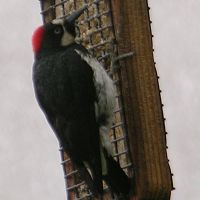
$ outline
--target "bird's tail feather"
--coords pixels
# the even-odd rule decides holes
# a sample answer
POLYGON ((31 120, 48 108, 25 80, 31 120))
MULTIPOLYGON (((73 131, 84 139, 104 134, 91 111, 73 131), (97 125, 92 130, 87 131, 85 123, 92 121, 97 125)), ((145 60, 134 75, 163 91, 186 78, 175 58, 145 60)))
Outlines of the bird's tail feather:
POLYGON ((92 162, 91 160, 90 163, 89 163, 92 175, 92 178, 96 188, 98 192, 98 194, 102 195, 103 191, 102 175, 101 161, 100 159, 96 159, 96 160, 92 162))
POLYGON ((121 168, 118 162, 113 159, 113 157, 107 154, 104 150, 107 163, 107 173, 103 178, 110 187, 113 192, 117 195, 123 194, 123 195, 127 196, 129 193, 131 185, 131 180, 125 173, 121 168))
MULTIPOLYGON (((92 175, 95 177, 93 178, 86 167, 83 163, 81 165, 80 163, 75 167, 78 169, 80 176, 83 181, 84 179, 86 183, 93 194, 93 195, 97 197, 98 197, 100 193, 101 194, 103 190, 102 181, 101 182, 97 179, 96 175, 92 175)), ((92 174, 94 174, 93 171, 92 169, 92 174)))

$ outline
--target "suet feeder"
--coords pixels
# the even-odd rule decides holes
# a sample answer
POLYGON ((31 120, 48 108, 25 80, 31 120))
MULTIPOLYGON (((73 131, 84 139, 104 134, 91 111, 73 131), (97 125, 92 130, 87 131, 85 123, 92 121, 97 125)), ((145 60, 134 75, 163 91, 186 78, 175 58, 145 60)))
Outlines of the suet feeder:
MULTIPOLYGON (((113 79, 116 86, 116 98, 117 106, 114 115, 114 122, 110 132, 110 139, 112 143, 115 154, 114 156, 129 177, 133 177, 132 195, 129 199, 138 200, 169 200, 173 187, 170 169, 167 156, 166 145, 166 136, 158 78, 153 57, 153 53, 152 36, 150 24, 149 9, 147 0, 40 0, 43 20, 46 23, 56 18, 61 18, 78 9, 86 4, 89 6, 77 22, 77 30, 79 34, 77 41, 82 43, 103 65, 113 79)), ((80 178, 78 172, 73 166, 68 155, 61 150, 62 163, 66 182, 66 189, 69 200, 92 199, 94 198, 85 184, 80 178)), ((104 199, 112 199, 109 189, 105 184, 104 189, 104 199)))

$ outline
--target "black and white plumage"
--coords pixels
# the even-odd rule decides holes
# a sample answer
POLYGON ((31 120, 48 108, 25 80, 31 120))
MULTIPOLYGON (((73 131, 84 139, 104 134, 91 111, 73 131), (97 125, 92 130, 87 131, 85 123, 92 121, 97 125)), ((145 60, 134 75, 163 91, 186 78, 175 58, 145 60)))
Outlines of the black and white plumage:
POLYGON ((76 18, 83 12, 84 8, 63 20, 53 20, 52 22, 38 28, 33 36, 33 47, 35 54, 35 60, 33 68, 33 79, 36 97, 40 106, 63 148, 69 155, 73 163, 79 170, 81 176, 86 182, 93 193, 97 196, 102 194, 103 190, 102 180, 105 180, 115 194, 121 194, 128 195, 130 187, 130 181, 117 162, 112 157, 112 149, 108 134, 113 118, 113 111, 115 107, 115 91, 113 82, 107 74, 99 62, 89 54, 89 53, 82 45, 75 43, 75 27, 74 23, 76 18))

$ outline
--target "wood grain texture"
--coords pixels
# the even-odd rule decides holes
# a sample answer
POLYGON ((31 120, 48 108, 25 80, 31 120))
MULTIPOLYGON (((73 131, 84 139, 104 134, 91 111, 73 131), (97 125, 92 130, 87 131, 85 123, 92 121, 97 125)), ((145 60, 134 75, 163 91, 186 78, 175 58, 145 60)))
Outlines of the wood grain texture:
POLYGON ((121 72, 122 88, 125 110, 126 121, 128 129, 129 141, 132 158, 135 167, 136 185, 134 197, 131 199, 140 200, 169 200, 172 188, 172 183, 171 174, 166 151, 166 138, 163 114, 159 88, 157 74, 153 57, 152 37, 151 32, 148 5, 146 0, 113 0, 112 3, 115 33, 118 44, 118 51, 120 55, 131 51, 135 54, 133 57, 121 62, 121 72))

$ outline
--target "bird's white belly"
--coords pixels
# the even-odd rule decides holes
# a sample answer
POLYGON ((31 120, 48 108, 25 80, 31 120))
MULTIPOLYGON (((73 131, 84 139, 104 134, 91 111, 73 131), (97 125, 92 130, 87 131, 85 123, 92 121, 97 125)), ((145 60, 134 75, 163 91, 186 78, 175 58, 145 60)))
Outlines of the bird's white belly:
POLYGON ((112 123, 113 113, 115 106, 115 88, 112 80, 108 75, 105 70, 102 66, 97 60, 90 56, 89 55, 85 56, 84 54, 77 50, 74 50, 83 58, 81 59, 85 60, 92 69, 94 73, 94 84, 96 89, 96 93, 98 101, 95 105, 95 111, 97 119, 101 116, 104 115, 107 117, 107 122, 106 127, 108 128, 110 127, 112 123))
POLYGON ((102 125, 100 122, 100 128, 99 128, 101 147, 100 146, 101 155, 102 169, 102 173, 103 175, 107 174, 107 166, 103 150, 104 147, 109 155, 113 155, 112 146, 109 137, 109 131, 113 121, 113 113, 115 106, 115 88, 112 80, 108 75, 105 70, 99 62, 95 59, 90 56, 86 56, 78 50, 74 50, 83 58, 81 59, 85 60, 92 69, 94 73, 94 84, 96 89, 96 93, 98 101, 95 104, 95 112, 97 120, 102 116, 106 116, 106 120, 102 125))

